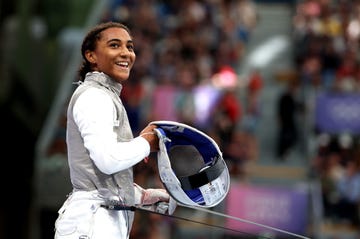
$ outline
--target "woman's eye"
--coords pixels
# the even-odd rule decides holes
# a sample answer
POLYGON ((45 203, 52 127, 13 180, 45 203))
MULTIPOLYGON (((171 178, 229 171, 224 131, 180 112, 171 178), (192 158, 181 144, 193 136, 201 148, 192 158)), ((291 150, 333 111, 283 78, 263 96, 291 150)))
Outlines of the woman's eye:
POLYGON ((134 46, 132 45, 128 45, 128 49, 132 51, 134 50, 134 46))
POLYGON ((116 43, 112 43, 111 45, 110 43, 110 47, 114 48, 118 48, 119 46, 120 45, 116 43))

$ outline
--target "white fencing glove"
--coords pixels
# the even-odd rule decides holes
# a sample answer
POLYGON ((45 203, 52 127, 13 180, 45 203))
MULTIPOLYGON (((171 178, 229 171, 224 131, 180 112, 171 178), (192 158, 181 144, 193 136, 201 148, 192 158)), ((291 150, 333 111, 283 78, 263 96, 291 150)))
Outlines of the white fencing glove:
POLYGON ((166 190, 164 189, 152 189, 154 188, 145 189, 138 185, 139 184, 134 183, 135 189, 135 204, 142 205, 149 205, 154 204, 158 202, 169 202, 170 197, 166 190))
POLYGON ((173 214, 176 208, 177 204, 175 200, 171 197, 170 196, 165 189, 155 189, 153 188, 145 189, 138 185, 139 184, 134 183, 135 195, 135 205, 145 206, 154 205, 155 205, 154 211, 158 211, 162 213, 164 213, 167 211, 169 215, 173 214))

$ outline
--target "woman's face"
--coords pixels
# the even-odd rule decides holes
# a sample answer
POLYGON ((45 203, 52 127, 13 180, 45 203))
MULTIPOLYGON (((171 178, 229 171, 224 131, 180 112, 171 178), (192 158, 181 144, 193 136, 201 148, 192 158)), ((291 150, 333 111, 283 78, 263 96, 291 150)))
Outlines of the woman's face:
POLYGON ((88 51, 84 54, 88 60, 93 66, 93 70, 105 73, 113 79, 119 82, 126 81, 129 77, 130 71, 135 61, 136 57, 134 50, 134 47, 132 39, 128 32, 124 29, 119 27, 112 27, 114 28, 109 28, 101 32, 101 38, 97 41, 96 47, 94 51, 88 51))

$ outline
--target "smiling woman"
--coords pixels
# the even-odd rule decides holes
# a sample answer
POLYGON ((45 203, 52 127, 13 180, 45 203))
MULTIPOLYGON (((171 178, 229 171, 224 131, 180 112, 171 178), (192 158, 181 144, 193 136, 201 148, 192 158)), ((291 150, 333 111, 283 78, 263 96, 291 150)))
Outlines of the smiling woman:
POLYGON ((79 71, 80 83, 70 99, 67 111, 67 117, 66 140, 71 183, 73 189, 67 200, 60 209, 55 225, 55 238, 91 238, 95 239, 102 238, 129 238, 133 220, 133 212, 130 207, 141 205, 151 205, 161 201, 169 202, 169 194, 163 189, 145 189, 134 183, 132 167, 147 157, 150 153, 158 150, 159 139, 154 131, 156 125, 149 125, 142 130, 139 136, 134 138, 131 130, 126 111, 119 96, 122 88, 122 83, 128 79, 136 58, 132 38, 129 30, 125 25, 114 22, 108 22, 97 25, 85 36, 81 49, 83 64, 79 71), (116 206, 120 206, 121 210, 110 210, 116 206))
POLYGON ((80 74, 81 80, 83 80, 89 71, 96 71, 105 73, 119 83, 128 79, 129 78, 130 70, 134 63, 136 58, 133 41, 128 28, 124 25, 117 23, 110 23, 106 24, 102 24, 90 31, 83 42, 81 51, 84 61, 80 74))

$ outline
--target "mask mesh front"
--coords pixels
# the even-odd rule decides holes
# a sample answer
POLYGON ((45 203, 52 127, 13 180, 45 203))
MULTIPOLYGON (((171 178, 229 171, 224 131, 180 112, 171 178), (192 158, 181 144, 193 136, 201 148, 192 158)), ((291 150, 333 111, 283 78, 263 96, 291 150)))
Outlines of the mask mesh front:
POLYGON ((180 177, 192 175, 198 173, 205 165, 204 161, 201 155, 197 149, 194 146, 190 145, 178 145, 171 147, 168 151, 168 155, 171 162, 172 168, 177 176, 178 177, 180 177))

